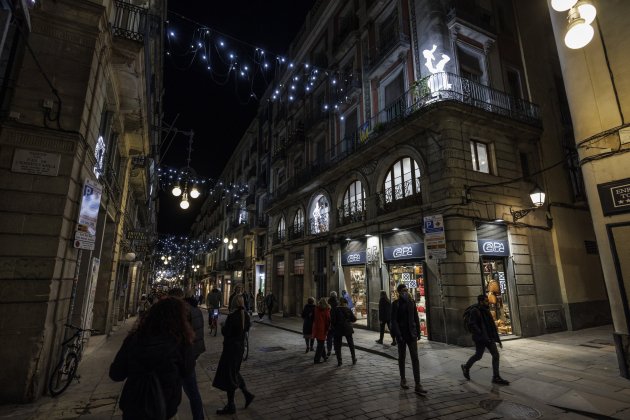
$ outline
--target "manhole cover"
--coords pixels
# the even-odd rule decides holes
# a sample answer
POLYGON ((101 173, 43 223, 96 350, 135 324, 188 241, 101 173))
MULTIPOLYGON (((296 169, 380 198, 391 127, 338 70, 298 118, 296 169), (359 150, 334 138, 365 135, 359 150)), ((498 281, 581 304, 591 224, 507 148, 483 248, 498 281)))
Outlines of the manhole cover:
POLYGON ((541 413, 535 409, 525 405, 508 401, 489 399, 491 400, 483 400, 479 403, 480 407, 488 411, 511 418, 532 419, 541 417, 541 413))
POLYGON ((267 352, 271 352, 287 350, 285 348, 278 346, 275 347, 262 347, 258 349, 259 351, 267 353, 267 352))

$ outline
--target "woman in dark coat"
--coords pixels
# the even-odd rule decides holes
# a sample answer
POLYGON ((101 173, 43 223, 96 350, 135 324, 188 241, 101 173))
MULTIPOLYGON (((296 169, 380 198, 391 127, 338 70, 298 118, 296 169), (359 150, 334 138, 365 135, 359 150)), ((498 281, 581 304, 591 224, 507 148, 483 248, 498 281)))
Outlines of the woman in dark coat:
POLYGON ((338 363, 338 367, 342 365, 341 347, 342 347, 342 338, 345 337, 350 350, 353 364, 356 364, 357 360, 355 356, 355 349, 353 340, 353 336, 354 331, 351 323, 356 322, 356 317, 348 307, 346 299, 342 297, 339 301, 339 305, 333 311, 331 317, 331 323, 334 336, 334 347, 338 363))
POLYGON ((191 374, 195 363, 192 344, 194 337, 194 333, 188 321, 186 303, 180 299, 169 297, 156 302, 134 330, 126 337, 109 370, 109 377, 116 382, 126 380, 119 403, 124 419, 165 419, 175 416, 182 397, 182 379, 191 374))
POLYGON ((301 316, 303 319, 303 336, 305 341, 306 347, 305 353, 308 353, 310 349, 310 351, 314 351, 314 339, 312 335, 312 331, 314 315, 315 307, 315 300, 313 297, 309 297, 306 304, 303 309, 301 316))
POLYGON ((235 299, 237 308, 228 315, 222 328, 222 335, 224 336, 223 349, 217 368, 216 374, 212 386, 227 392, 228 404, 222 409, 218 409, 215 413, 219 415, 228 414, 233 414, 237 411, 234 400, 236 388, 240 388, 245 397, 245 408, 249 407, 255 396, 247 390, 244 380, 240 373, 240 368, 244 350, 244 342, 245 332, 249 330, 250 321, 244 307, 244 301, 242 295, 238 295, 235 299))
POLYGON ((376 342, 380 344, 383 344, 384 333, 385 329, 385 325, 387 325, 393 340, 391 344, 392 346, 396 346, 396 341, 395 336, 392 335, 390 322, 391 316, 391 303, 387 297, 387 293, 382 289, 380 293, 379 308, 380 336, 380 337, 376 342))

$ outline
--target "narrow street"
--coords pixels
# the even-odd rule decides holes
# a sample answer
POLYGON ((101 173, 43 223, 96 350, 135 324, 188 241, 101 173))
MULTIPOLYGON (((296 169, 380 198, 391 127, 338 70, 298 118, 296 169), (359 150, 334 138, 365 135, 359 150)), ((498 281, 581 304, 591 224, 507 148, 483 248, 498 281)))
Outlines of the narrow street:
MULTIPOLYGON (((243 396, 236 392, 237 412, 235 419, 387 419, 412 418, 416 419, 503 418, 622 418, 630 417, 630 382, 618 376, 616 356, 610 337, 610 326, 505 342, 501 355, 501 375, 512 382, 508 387, 492 386, 489 354, 471 369, 472 381, 463 380, 459 366, 472 354, 472 350, 423 340, 419 343, 422 383, 429 392, 426 397, 418 397, 410 390, 400 390, 395 348, 374 343, 378 333, 359 329, 355 332, 358 362, 353 367, 347 347, 343 348, 344 364, 339 368, 333 358, 321 365, 313 365, 313 353, 305 354, 301 330, 301 319, 276 316, 271 324, 266 320, 254 322, 250 333, 250 358, 242 365, 242 374, 256 399, 248 409, 243 409, 243 396)), ((111 381, 107 374, 109 365, 122 340, 133 323, 133 317, 107 339, 98 336, 92 339, 80 367, 82 378, 58 398, 43 397, 35 404, 0 406, 0 419, 120 419, 122 414, 115 404, 123 385, 111 381)), ((225 394, 212 388, 211 383, 221 350, 222 337, 210 337, 206 332, 207 352, 199 357, 197 373, 207 418, 216 418, 215 410, 225 404, 225 394)), ((183 396, 179 412, 180 420, 191 419, 187 398, 183 396)), ((411 365, 406 376, 412 380, 411 365)))

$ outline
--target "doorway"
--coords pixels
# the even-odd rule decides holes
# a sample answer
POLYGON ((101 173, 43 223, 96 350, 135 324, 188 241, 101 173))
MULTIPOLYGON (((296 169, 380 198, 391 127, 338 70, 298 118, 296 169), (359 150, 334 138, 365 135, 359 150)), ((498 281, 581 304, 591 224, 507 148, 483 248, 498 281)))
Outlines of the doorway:
POLYGON ((515 336, 513 320, 512 302, 511 302, 507 279, 507 267, 505 258, 485 256, 481 258, 482 270, 482 285, 484 292, 488 297, 490 305, 490 311, 498 330, 500 336, 515 336))

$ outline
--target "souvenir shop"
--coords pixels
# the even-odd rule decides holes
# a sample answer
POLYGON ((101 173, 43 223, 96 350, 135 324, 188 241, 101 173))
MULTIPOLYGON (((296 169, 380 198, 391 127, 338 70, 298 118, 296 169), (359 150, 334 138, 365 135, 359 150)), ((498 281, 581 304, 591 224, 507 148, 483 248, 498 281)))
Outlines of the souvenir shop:
POLYGON ((356 326, 368 327, 367 305, 369 301, 366 265, 366 245, 365 241, 354 240, 347 242, 342 252, 341 260, 343 279, 343 290, 347 291, 352 300, 353 311, 357 319, 356 326))

